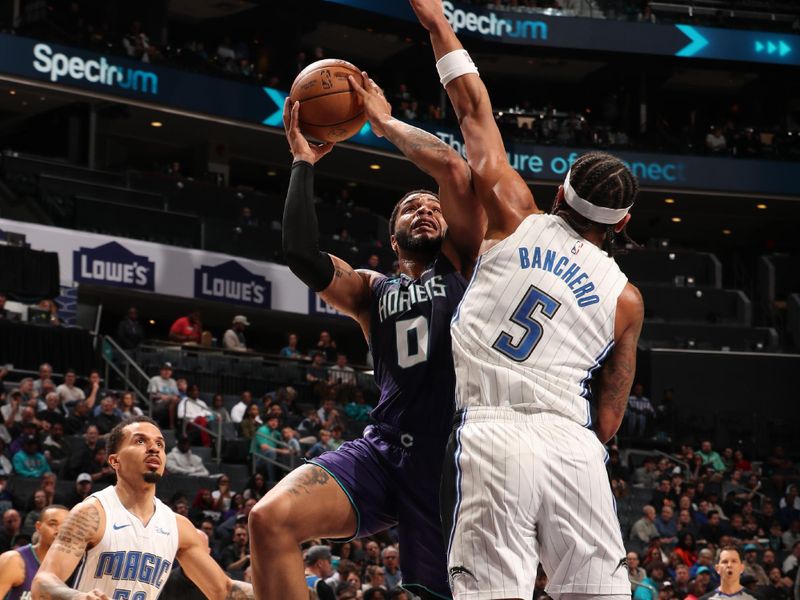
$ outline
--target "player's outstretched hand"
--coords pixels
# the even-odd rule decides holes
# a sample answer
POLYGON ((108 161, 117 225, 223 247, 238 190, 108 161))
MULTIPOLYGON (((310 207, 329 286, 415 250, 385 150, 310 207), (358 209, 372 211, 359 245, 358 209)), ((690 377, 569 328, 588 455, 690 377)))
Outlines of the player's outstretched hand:
POLYGON ((430 31, 434 26, 441 25, 443 20, 446 23, 443 9, 442 0, 410 0, 410 3, 421 25, 426 29, 430 31))
POLYGON ((300 103, 296 102, 292 105, 287 97, 285 103, 283 117, 285 130, 291 153, 295 160, 302 160, 308 162, 313 165, 330 152, 333 147, 334 143, 326 143, 318 145, 310 144, 305 138, 299 128, 299 111, 300 103))
POLYGON ((365 71, 361 71, 362 79, 361 83, 354 76, 348 76, 350 83, 353 88, 363 101, 365 113, 369 122, 372 126, 373 132, 380 137, 384 137, 384 132, 381 125, 384 120, 391 117, 391 105, 386 99, 382 90, 368 75, 365 71))

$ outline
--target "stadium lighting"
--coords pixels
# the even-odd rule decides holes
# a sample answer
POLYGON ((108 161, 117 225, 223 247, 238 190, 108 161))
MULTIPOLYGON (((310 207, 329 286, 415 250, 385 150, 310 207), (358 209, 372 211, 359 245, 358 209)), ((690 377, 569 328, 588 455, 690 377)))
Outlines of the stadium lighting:
POLYGON ((757 210, 758 209, 763 210, 767 209, 767 205, 763 203, 760 203, 756 205, 757 210))
POLYGON ((379 164, 370 164, 369 167, 372 170, 379 170, 383 167, 379 164))
POLYGON ((266 173, 268 177, 273 177, 277 175, 277 172, 274 170, 270 170, 266 173))
POLYGON ((152 121, 150 124, 151 126, 155 128, 159 128, 163 126, 163 123, 159 121, 152 121))
POLYGON ((15 90, 11 90, 10 89, 9 94, 13 96, 14 95, 16 95, 16 91, 15 90))
POLYGON ((674 204, 675 202, 676 201, 672 198, 667 198, 663 201, 667 204, 674 204))
POLYGON ((674 223, 678 223, 682 222, 682 218, 680 217, 672 217, 671 220, 674 223))
POLYGON ((722 230, 723 235, 730 235, 732 234, 732 230, 726 228, 722 230))

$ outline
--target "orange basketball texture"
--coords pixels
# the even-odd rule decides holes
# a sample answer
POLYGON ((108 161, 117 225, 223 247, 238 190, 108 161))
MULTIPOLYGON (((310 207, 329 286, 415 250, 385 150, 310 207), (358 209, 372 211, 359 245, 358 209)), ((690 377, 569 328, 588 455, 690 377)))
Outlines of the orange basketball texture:
POLYGON ((325 59, 311 64, 298 74, 291 88, 290 95, 290 102, 300 101, 299 126, 304 135, 327 142, 338 142, 348 139, 357 133, 366 121, 362 100, 351 87, 347 77, 352 74, 359 82, 361 78, 360 70, 347 61, 335 59, 325 59))

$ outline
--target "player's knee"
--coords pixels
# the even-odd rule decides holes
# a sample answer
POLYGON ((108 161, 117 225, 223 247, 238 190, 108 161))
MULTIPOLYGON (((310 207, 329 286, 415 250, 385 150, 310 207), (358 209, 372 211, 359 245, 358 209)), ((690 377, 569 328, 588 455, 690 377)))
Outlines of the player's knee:
POLYGON ((251 539, 261 539, 266 541, 278 539, 292 533, 296 529, 296 525, 293 521, 292 499, 287 494, 278 490, 272 490, 253 507, 248 520, 251 539))

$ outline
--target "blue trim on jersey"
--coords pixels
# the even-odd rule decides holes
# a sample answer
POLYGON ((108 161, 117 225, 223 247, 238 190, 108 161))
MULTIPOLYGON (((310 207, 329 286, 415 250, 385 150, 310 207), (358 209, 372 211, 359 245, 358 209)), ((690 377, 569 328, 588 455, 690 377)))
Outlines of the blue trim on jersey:
POLYGON ((594 364, 589 369, 585 378, 580 383, 582 390, 580 396, 587 400, 587 420, 583 427, 592 427, 591 410, 589 399, 590 395, 589 383, 594 373, 603 363, 616 343, 612 340, 601 352, 599 356, 595 360, 594 364))
POLYGON ((74 586, 77 587, 80 583, 80 581, 84 571, 88 556, 88 552, 85 552, 80 564, 78 568, 77 574, 74 580, 74 586))
POLYGON ((461 501, 461 489, 462 473, 460 465, 460 460, 462 449, 461 438, 461 434, 464 427, 467 415, 467 410, 465 409, 462 415, 461 422, 456 432, 457 450, 456 449, 455 464, 457 473, 456 482, 456 501, 453 514, 453 522, 448 541, 447 554, 448 560, 450 554, 454 538, 461 501))
POLYGON ((352 496, 344 484, 340 481, 338 477, 326 467, 316 462, 312 459, 305 462, 308 464, 312 464, 326 471, 336 482, 345 494, 347 497, 352 507, 356 514, 356 529, 354 533, 350 538, 333 540, 333 541, 344 543, 349 542, 357 538, 361 525, 361 513, 352 496))
POLYGON ((451 326, 458 322, 460 316, 460 312, 461 306, 466 298, 475 280, 480 267, 483 256, 479 256, 475 265, 473 273, 469 282, 465 290, 453 316, 451 320, 451 326))

